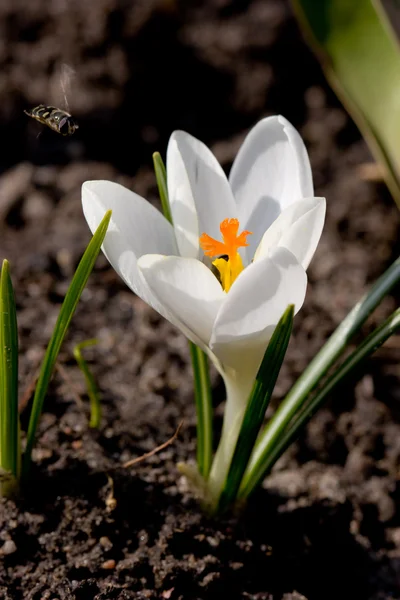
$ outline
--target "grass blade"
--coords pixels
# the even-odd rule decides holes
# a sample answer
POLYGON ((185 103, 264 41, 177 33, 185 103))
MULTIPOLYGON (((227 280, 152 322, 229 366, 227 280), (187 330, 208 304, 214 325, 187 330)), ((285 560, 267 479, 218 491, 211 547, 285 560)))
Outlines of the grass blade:
POLYGON ((265 457, 268 452, 272 452, 280 437, 290 422, 302 407, 307 398, 345 349, 351 339, 382 300, 400 281, 400 259, 399 257, 375 283, 370 290, 355 306, 334 332, 326 343, 298 379, 261 434, 253 451, 244 479, 248 479, 260 461, 261 456, 265 457))
POLYGON ((153 161, 156 178, 161 202, 163 214, 170 223, 172 223, 172 217, 170 209, 168 194, 167 181, 166 169, 163 161, 161 156, 159 152, 155 152, 153 155, 153 161))
POLYGON ((384 174, 388 186, 396 202, 400 207, 400 99, 400 49, 394 33, 380 0, 292 0, 295 11, 306 35, 320 60, 328 81, 362 132, 374 155, 384 165, 384 174))
POLYGON ((210 472, 212 461, 213 429, 213 416, 211 390, 209 375, 208 359, 204 352, 193 343, 189 343, 192 362, 195 390, 195 399, 197 419, 197 465, 200 474, 206 481, 210 472))
POLYGON ((259 455, 257 462, 253 464, 251 470, 244 479, 238 497, 243 500, 249 496, 255 488, 259 485, 278 459, 297 437, 301 430, 328 398, 334 389, 366 358, 373 353, 394 333, 400 328, 400 307, 379 327, 371 333, 331 376, 308 404, 303 409, 271 449, 264 453, 259 455))
MULTIPOLYGON (((211 387, 210 383, 209 374, 208 359, 205 353, 193 343, 189 342, 190 351, 193 371, 195 390, 195 399, 197 419, 197 464, 200 475, 206 480, 209 474, 212 462, 213 417, 211 387)), ((153 155, 153 161, 163 214, 172 225, 172 217, 169 204, 166 169, 161 156, 157 151, 153 155)))
POLYGON ((93 236, 79 264, 62 305, 56 324, 43 361, 35 391, 27 436, 27 444, 23 459, 23 474, 25 475, 29 469, 36 431, 44 400, 60 348, 81 295, 93 268, 105 236, 111 216, 111 211, 108 211, 93 236))
POLYGON ((74 348, 73 353, 76 361, 84 376, 86 382, 88 395, 90 402, 90 415, 89 428, 99 428, 101 420, 101 406, 100 397, 94 377, 91 372, 87 363, 82 354, 82 350, 90 346, 96 345, 99 341, 96 339, 90 339, 77 344, 74 348))
POLYGON ((20 467, 20 439, 18 405, 18 338, 16 309, 14 292, 10 274, 8 260, 3 260, 0 281, 0 470, 0 486, 1 494, 6 496, 11 494, 19 477, 20 467))
POLYGON ((275 329, 265 352, 263 360, 259 370, 247 405, 238 439, 225 483, 218 504, 217 512, 222 512, 234 502, 255 443, 264 419, 266 410, 273 392, 287 349, 292 330, 294 314, 294 306, 290 305, 283 314, 275 329))

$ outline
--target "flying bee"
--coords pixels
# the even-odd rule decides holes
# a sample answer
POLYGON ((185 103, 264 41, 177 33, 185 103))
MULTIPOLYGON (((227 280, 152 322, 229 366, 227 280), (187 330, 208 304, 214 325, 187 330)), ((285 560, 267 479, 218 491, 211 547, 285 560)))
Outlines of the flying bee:
POLYGON ((41 105, 29 110, 24 110, 24 113, 50 128, 54 131, 64 136, 70 136, 78 129, 78 125, 71 115, 67 112, 52 106, 41 105))
MULTIPOLYGON (((63 103, 66 110, 51 106, 42 104, 28 110, 24 110, 25 114, 50 128, 54 131, 64 136, 71 136, 77 130, 79 126, 69 112, 67 97, 67 90, 69 87, 71 79, 74 73, 73 69, 66 64, 62 64, 59 81, 63 96, 63 103)), ((53 80, 53 91, 54 89, 54 78, 53 80)))

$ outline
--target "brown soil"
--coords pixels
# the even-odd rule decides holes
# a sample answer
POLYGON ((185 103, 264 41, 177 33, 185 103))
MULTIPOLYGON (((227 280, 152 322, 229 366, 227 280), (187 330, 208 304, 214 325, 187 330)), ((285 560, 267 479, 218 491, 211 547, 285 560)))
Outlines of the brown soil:
MULTIPOLYGON (((211 520, 202 515, 176 470, 176 461, 193 459, 195 452, 195 416, 187 345, 183 337, 128 291, 101 256, 75 315, 45 407, 30 482, 18 506, 11 501, 1 504, 0 597, 9 600, 213 599, 296 600, 400 600, 400 489, 398 468, 400 451, 399 345, 395 337, 329 402, 277 466, 242 516, 211 520), (101 344, 87 353, 103 395, 103 420, 100 432, 87 430, 87 403, 77 404, 75 391, 84 396, 84 382, 71 356, 74 343, 98 335, 101 344), (173 434, 182 417, 185 423, 176 443, 132 470, 121 468, 124 461, 150 450, 173 434)), ((21 397, 33 379, 75 266, 90 237, 80 206, 80 186, 84 180, 103 178, 121 182, 158 204, 150 156, 155 149, 164 152, 172 129, 183 127, 209 144, 227 169, 249 127, 264 114, 282 113, 300 129, 310 151, 317 193, 328 198, 328 216, 323 238, 310 269, 307 301, 299 316, 275 396, 279 400, 352 305, 398 253, 399 214, 383 185, 366 180, 362 166, 371 157, 357 130, 327 86, 315 60, 303 42, 286 0, 168 0, 79 2, 2 0, 0 7, 0 257, 10 259, 18 301, 21 348, 21 397), (43 102, 52 103, 58 68, 63 61, 77 69, 70 96, 71 110, 81 126, 73 138, 64 139, 24 116, 22 109, 43 102)), ((217 424, 221 421, 223 387, 213 374, 217 424)), ((371 322, 376 323, 396 305, 396 297, 387 298, 371 322)), ((22 413, 23 428, 29 415, 22 413)))

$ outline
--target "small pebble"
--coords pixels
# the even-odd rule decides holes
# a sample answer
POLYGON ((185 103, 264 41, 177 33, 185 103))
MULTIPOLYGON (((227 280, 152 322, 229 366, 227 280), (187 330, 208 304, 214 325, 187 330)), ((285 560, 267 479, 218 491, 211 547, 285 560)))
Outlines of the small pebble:
POLYGON ((12 540, 6 540, 4 544, 1 549, 1 553, 4 555, 9 555, 14 553, 17 549, 17 547, 14 541, 12 540))
POLYGON ((33 456, 35 461, 40 462, 49 458, 52 456, 53 452, 51 449, 47 448, 34 448, 32 454, 33 456))
POLYGON ((209 545, 215 548, 219 546, 219 539, 215 537, 209 536, 208 535, 207 540, 209 544, 209 545))
POLYGON ((109 538, 105 536, 101 536, 99 540, 100 545, 107 550, 111 549, 113 545, 109 538))
POLYGON ((116 561, 113 559, 108 559, 110 560, 106 560, 102 565, 102 568, 106 570, 112 570, 114 569, 116 565, 116 561))

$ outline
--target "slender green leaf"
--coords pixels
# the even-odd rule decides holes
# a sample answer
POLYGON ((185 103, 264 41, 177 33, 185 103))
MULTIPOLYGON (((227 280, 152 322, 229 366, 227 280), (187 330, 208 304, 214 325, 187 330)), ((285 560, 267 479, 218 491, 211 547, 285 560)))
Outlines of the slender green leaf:
POLYGON ((189 343, 192 361, 195 389, 195 398, 197 418, 197 463, 199 472, 206 481, 210 472, 212 461, 213 427, 213 416, 212 407, 211 388, 209 376, 208 359, 204 352, 193 343, 189 343))
POLYGON ((269 422, 260 435, 251 457, 244 477, 246 481, 259 463, 262 455, 264 458, 274 447, 290 422, 302 407, 308 396, 321 381, 323 377, 346 348, 349 342, 365 321, 382 300, 395 286, 400 280, 400 259, 399 257, 375 283, 370 290, 355 306, 334 332, 326 343, 314 358, 296 382, 269 422))
POLYGON ((91 340, 86 340, 78 344, 74 347, 73 353, 77 363, 84 375, 87 387, 87 391, 90 402, 90 416, 89 427, 94 428, 99 428, 101 420, 101 406, 100 397, 93 374, 91 372, 87 363, 82 354, 82 350, 90 346, 92 346, 98 343, 98 339, 89 339, 91 340))
POLYGON ((0 282, 0 468, 1 472, 0 479, 0 485, 1 495, 9 495, 13 490, 13 479, 18 480, 20 468, 20 440, 18 406, 18 336, 16 310, 14 292, 10 274, 8 260, 3 260, 0 282))
MULTIPOLYGON (((212 399, 209 375, 208 359, 205 353, 193 343, 189 343, 194 378, 195 390, 195 398, 197 418, 197 464, 200 475, 206 480, 211 468, 212 458, 213 422, 212 399)), ((153 155, 154 167, 164 216, 172 223, 172 218, 168 196, 167 177, 165 165, 160 154, 156 151, 153 155)))
POLYGON ((396 201, 400 206, 400 76, 400 53, 399 46, 380 0, 293 0, 293 5, 306 35, 320 60, 327 79, 359 127, 375 156, 384 165, 386 181, 396 201))
POLYGON ((273 392, 287 349, 292 330, 294 314, 294 306, 290 305, 282 316, 275 329, 266 350, 251 393, 249 398, 240 432, 226 480, 220 497, 217 511, 221 512, 231 505, 236 498, 243 475, 245 471, 256 440, 264 419, 266 410, 273 392))
POLYGON ((172 217, 170 209, 168 194, 167 181, 166 169, 163 161, 161 156, 159 152, 155 152, 153 155, 153 161, 157 183, 161 202, 162 208, 163 213, 167 220, 172 223, 172 217))
POLYGON ((273 447, 263 454, 259 455, 257 461, 244 479, 238 495, 241 500, 246 499, 262 481, 282 454, 297 438, 301 430, 328 398, 332 392, 362 361, 373 353, 394 333, 400 328, 400 307, 379 327, 373 331, 330 377, 312 399, 297 416, 273 447))
POLYGON ((42 364, 34 396, 27 436, 27 443, 23 461, 23 473, 26 474, 30 465, 32 449, 34 444, 36 431, 43 404, 59 351, 81 295, 93 268, 105 236, 111 216, 111 211, 108 211, 98 227, 79 264, 62 305, 57 321, 42 364))

